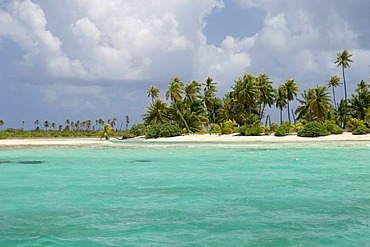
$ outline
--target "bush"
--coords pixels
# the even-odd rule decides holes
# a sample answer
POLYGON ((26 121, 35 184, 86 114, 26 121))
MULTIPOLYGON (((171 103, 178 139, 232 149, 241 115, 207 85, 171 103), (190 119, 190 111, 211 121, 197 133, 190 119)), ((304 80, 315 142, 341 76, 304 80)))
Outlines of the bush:
POLYGON ((286 126, 282 125, 280 126, 275 130, 275 134, 273 135, 278 136, 285 136, 289 133, 289 129, 286 128, 286 126))
POLYGON ((134 124, 130 130, 130 134, 131 134, 136 137, 137 136, 141 136, 145 135, 146 131, 146 126, 143 124, 135 124, 135 126, 134 124))
POLYGON ((209 133, 212 134, 216 134, 220 135, 222 134, 221 127, 219 125, 215 124, 211 124, 210 126, 210 130, 209 133))
POLYGON ((145 137, 148 139, 163 137, 169 137, 180 136, 182 133, 181 129, 177 126, 172 124, 165 124, 163 125, 156 125, 152 126, 147 129, 145 137))
POLYGON ((221 130, 222 134, 230 134, 234 133, 234 130, 236 125, 236 121, 234 120, 228 120, 221 123, 221 130))
POLYGON ((242 136, 259 136, 263 133, 264 129, 264 127, 260 126, 248 126, 244 125, 239 128, 239 135, 242 136))
POLYGON ((332 134, 341 134, 343 133, 343 129, 338 126, 334 120, 326 120, 323 125, 325 126, 328 131, 332 134))
POLYGON ((330 134, 330 133, 324 125, 316 121, 312 121, 312 122, 307 123, 302 130, 297 133, 298 136, 303 137, 312 137, 325 136, 330 134))
POLYGON ((272 124, 271 122, 270 130, 273 132, 277 129, 279 125, 277 124, 279 123, 274 122, 272 124))
POLYGON ((365 124, 364 121, 361 120, 356 118, 352 118, 347 121, 347 126, 349 130, 349 131, 353 131, 359 127, 365 124))
POLYGON ((370 133, 370 129, 368 129, 365 125, 361 125, 359 126, 354 130, 352 132, 353 135, 362 135, 370 133))

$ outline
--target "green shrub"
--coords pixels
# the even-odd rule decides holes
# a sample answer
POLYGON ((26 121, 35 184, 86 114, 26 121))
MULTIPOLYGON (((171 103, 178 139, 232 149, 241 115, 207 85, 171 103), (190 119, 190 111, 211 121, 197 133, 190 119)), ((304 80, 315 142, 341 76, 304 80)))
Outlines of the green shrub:
POLYGON ((352 118, 347 121, 347 126, 349 131, 353 131, 359 127, 365 124, 364 121, 361 120, 356 118, 352 118))
POLYGON ((210 130, 209 133, 212 134, 216 134, 220 135, 222 134, 221 127, 219 125, 215 124, 211 124, 210 126, 210 130))
POLYGON ((277 136, 285 136, 289 133, 289 129, 285 128, 287 127, 282 125, 278 127, 275 131, 274 135, 277 136))
POLYGON ((325 126, 328 131, 332 134, 341 134, 343 133, 343 129, 338 126, 334 120, 326 120, 323 125, 325 126))
POLYGON ((362 135, 370 133, 370 129, 368 129, 365 125, 361 125, 359 126, 354 130, 352 132, 353 135, 362 135))
POLYGON ((248 126, 244 125, 239 128, 239 135, 242 136, 260 136, 263 132, 264 134, 264 127, 260 126, 248 126))
POLYGON ((164 124, 162 125, 156 125, 152 126, 147 129, 145 137, 148 139, 163 137, 169 137, 180 136, 182 133, 181 129, 177 126, 172 124, 164 124))
POLYGON ((130 134, 134 136, 141 136, 145 135, 146 131, 146 126, 143 124, 135 124, 135 126, 134 124, 130 130, 130 134))
POLYGON ((226 120, 228 121, 224 121, 220 126, 222 134, 230 134, 234 133, 234 130, 236 125, 236 121, 234 120, 226 120))
POLYGON ((312 121, 312 122, 307 123, 302 130, 297 133, 298 136, 303 137, 312 137, 325 136, 330 134, 330 133, 324 125, 316 121, 312 121))
POLYGON ((272 124, 271 122, 270 131, 274 132, 279 126, 278 123, 274 122, 272 124))

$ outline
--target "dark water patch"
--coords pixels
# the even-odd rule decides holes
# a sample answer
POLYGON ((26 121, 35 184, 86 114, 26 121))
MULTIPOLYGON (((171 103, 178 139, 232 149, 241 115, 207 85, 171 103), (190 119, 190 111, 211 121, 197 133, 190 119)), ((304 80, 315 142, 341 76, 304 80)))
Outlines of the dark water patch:
POLYGON ((148 163, 153 161, 150 160, 137 160, 134 162, 143 163, 148 163))
POLYGON ((12 161, 4 160, 0 160, 0 164, 10 164, 11 162, 12 161))
POLYGON ((23 161, 17 162, 20 164, 41 164, 46 162, 42 161, 38 161, 34 160, 36 161, 23 161))
POLYGON ((279 150, 275 148, 251 148, 249 149, 245 149, 237 151, 238 152, 244 152, 242 153, 247 152, 257 152, 264 151, 268 151, 279 150))

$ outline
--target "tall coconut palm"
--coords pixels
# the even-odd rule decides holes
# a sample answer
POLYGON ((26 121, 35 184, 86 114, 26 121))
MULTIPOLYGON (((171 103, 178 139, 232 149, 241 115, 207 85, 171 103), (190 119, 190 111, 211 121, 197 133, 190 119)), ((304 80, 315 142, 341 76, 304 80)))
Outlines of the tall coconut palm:
POLYGON ((2 119, 0 119, 0 127, 2 131, 2 128, 4 124, 4 120, 2 119))
POLYGON ((280 126, 282 123, 282 114, 283 110, 287 105, 288 103, 286 99, 286 95, 284 89, 283 90, 283 85, 280 85, 276 93, 276 102, 275 106, 280 109, 280 126))
POLYGON ((282 90, 283 90, 287 100, 287 104, 288 116, 289 123, 291 123, 290 110, 290 104, 289 102, 294 100, 297 95, 298 89, 297 83, 292 79, 288 79, 282 86, 282 90))
MULTIPOLYGON (((345 107, 347 107, 348 98, 347 97, 347 90, 345 74, 345 69, 350 67, 349 63, 354 62, 349 58, 351 58, 353 54, 350 54, 347 50, 343 50, 342 52, 337 53, 337 59, 335 62, 336 65, 337 63, 337 67, 341 66, 342 68, 342 72, 344 88, 345 98, 344 100, 346 104, 345 107)), ((344 124, 343 128, 345 128, 346 124, 346 120, 347 116, 344 116, 344 124)), ((346 110, 345 112, 347 112, 346 110)))
POLYGON ((215 106, 217 102, 216 93, 218 91, 216 85, 218 84, 210 77, 208 77, 205 82, 204 85, 204 91, 203 102, 206 108, 208 117, 210 121, 210 123, 214 123, 215 121, 215 106))
POLYGON ((127 132, 128 128, 130 122, 130 118, 127 114, 125 117, 126 123, 126 127, 125 129, 127 132))
POLYGON ((333 100, 334 107, 336 107, 336 101, 335 92, 335 88, 340 87, 341 83, 340 82, 339 83, 340 79, 338 76, 334 75, 335 76, 331 76, 330 80, 328 82, 328 88, 332 88, 333 100))
POLYGON ((274 97, 275 91, 272 86, 272 82, 269 77, 265 74, 260 74, 257 79, 257 84, 259 91, 259 113, 260 121, 263 117, 264 113, 264 111, 267 104, 270 108, 273 105, 274 101, 274 97))
POLYGON ((172 79, 171 83, 169 83, 167 92, 166 93, 166 98, 167 100, 170 99, 174 106, 176 110, 176 112, 179 116, 185 127, 188 133, 190 133, 190 130, 188 125, 184 117, 179 108, 179 105, 182 101, 182 95, 184 91, 183 87, 184 87, 183 83, 181 82, 180 78, 176 77, 177 78, 172 79))
POLYGON ((156 98, 157 99, 159 96, 160 90, 156 87, 152 85, 152 87, 151 85, 147 92, 148 97, 151 98, 153 104, 156 98))
POLYGON ((342 68, 342 73, 344 86, 345 96, 345 102, 347 102, 347 90, 345 74, 345 69, 350 67, 349 63, 354 62, 349 58, 351 58, 353 54, 350 54, 347 50, 343 50, 342 52, 337 53, 337 60, 333 63, 337 64, 337 67, 341 66, 342 68))

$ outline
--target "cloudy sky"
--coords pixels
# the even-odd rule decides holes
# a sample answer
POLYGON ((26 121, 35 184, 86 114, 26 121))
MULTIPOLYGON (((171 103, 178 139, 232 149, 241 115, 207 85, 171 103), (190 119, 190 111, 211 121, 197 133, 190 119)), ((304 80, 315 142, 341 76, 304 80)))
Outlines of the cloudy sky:
MULTIPOLYGON (((163 95, 171 78, 179 76, 185 83, 194 79, 203 82, 210 75, 218 84, 220 97, 229 90, 234 81, 245 73, 258 74, 267 73, 276 87, 291 77, 297 81, 301 91, 311 86, 322 85, 333 75, 341 75, 341 70, 334 65, 337 52, 346 49, 353 54, 353 63, 347 71, 348 88, 351 95, 359 80, 370 78, 370 14, 370 0, 327 0, 323 1, 301 0, 91 0, 0 0, 0 118, 5 121, 4 127, 20 128, 23 120, 26 128, 33 128, 35 119, 63 124, 66 119, 79 120, 116 117, 121 121, 129 114, 132 123, 139 123, 149 101, 146 91, 150 85, 157 85, 161 90, 163 95)), ((338 98, 343 96, 342 90, 338 90, 338 98)))

